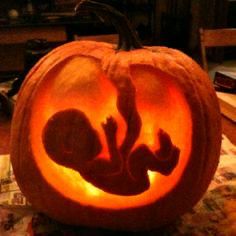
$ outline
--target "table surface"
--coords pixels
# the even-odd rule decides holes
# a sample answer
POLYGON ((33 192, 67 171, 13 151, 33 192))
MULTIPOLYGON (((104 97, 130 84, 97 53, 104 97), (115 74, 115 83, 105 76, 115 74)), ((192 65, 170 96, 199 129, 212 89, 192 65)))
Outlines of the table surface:
MULTIPOLYGON (((11 120, 4 115, 5 114, 0 113, 0 154, 5 154, 9 153, 10 147, 10 134, 11 120)), ((235 123, 228 119, 222 116, 222 127, 223 135, 224 133, 235 146, 236 144, 236 123, 235 123)))

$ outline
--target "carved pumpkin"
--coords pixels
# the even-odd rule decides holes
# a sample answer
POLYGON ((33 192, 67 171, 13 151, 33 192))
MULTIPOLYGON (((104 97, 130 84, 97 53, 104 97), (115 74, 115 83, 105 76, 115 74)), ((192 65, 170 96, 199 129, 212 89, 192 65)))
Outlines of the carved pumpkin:
POLYGON ((86 0, 79 4, 80 8, 90 9, 103 16, 109 14, 120 35, 118 50, 112 45, 100 42, 84 41, 68 43, 55 49, 39 61, 29 73, 19 93, 12 123, 11 159, 16 178, 22 191, 35 208, 62 222, 87 226, 131 230, 141 230, 153 228, 168 222, 190 209, 201 197, 207 188, 217 167, 219 157, 221 137, 220 113, 215 92, 206 73, 191 58, 176 50, 163 47, 142 48, 133 32, 127 33, 130 28, 123 19, 116 20, 122 16, 105 5, 86 0))

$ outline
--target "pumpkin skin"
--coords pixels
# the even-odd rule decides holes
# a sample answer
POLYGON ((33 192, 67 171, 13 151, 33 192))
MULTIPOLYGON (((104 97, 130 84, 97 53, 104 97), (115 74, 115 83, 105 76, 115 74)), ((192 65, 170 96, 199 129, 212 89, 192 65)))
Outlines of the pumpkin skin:
POLYGON ((206 73, 189 57, 177 50, 164 47, 152 47, 127 51, 116 51, 113 45, 89 41, 81 41, 68 43, 55 49, 39 61, 29 73, 20 91, 13 116, 11 138, 11 158, 14 172, 18 183, 23 193, 35 208, 64 223, 104 228, 136 231, 154 228, 169 222, 193 207, 206 190, 218 165, 221 139, 221 120, 218 103, 214 90, 206 73), (112 116, 118 124, 117 139, 119 146, 126 135, 126 124, 117 107, 117 99, 119 91, 114 85, 126 88, 126 81, 131 81, 135 88, 136 92, 135 102, 141 119, 142 126, 133 149, 143 143, 148 145, 151 150, 159 149, 160 144, 156 135, 160 129, 169 135, 173 144, 180 150, 178 162, 172 172, 166 176, 159 173, 149 173, 150 187, 142 193, 126 195, 111 193, 104 191, 89 183, 76 171, 52 160, 45 150, 43 135, 45 127, 53 116, 59 112, 71 109, 82 111, 98 134, 102 147, 102 156, 109 156, 101 124, 108 117, 112 116))

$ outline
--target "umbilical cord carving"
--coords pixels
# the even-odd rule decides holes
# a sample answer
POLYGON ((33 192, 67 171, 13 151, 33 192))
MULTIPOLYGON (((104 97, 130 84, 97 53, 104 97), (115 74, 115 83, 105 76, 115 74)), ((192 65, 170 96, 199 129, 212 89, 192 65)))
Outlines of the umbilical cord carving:
POLYGON ((125 137, 121 145, 118 147, 116 136, 117 130, 117 122, 112 116, 108 117, 105 122, 101 124, 105 135, 110 157, 106 158, 98 157, 102 147, 97 131, 92 126, 90 122, 84 113, 77 109, 68 109, 55 113, 48 121, 43 131, 42 136, 44 146, 47 153, 52 160, 59 164, 73 169, 79 172, 84 179, 100 189, 107 192, 120 195, 134 195, 139 194, 145 191, 149 188, 150 184, 148 176, 148 170, 155 171, 168 176, 178 164, 180 150, 176 146, 172 144, 170 136, 164 131, 160 129, 157 134, 160 144, 160 148, 153 153, 146 144, 141 144, 133 150, 132 149, 139 136, 142 124, 136 105, 135 96, 135 88, 131 80, 127 79, 121 87, 115 85, 118 91, 117 104, 118 110, 126 122, 127 127, 125 137))

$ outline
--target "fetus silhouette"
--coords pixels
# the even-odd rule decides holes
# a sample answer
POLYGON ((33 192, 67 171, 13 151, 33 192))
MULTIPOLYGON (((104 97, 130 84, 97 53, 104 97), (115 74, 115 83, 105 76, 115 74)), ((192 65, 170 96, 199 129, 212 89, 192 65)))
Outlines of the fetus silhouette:
POLYGON ((42 138, 45 149, 50 158, 59 164, 73 169, 79 172, 84 179, 104 191, 115 194, 122 195, 135 195, 144 192, 149 188, 150 184, 148 176, 148 170, 156 171, 164 175, 169 175, 178 164, 180 150, 172 143, 169 135, 161 129, 157 134, 160 144, 159 150, 152 152, 146 144, 141 144, 132 150, 134 144, 139 136, 142 124, 136 107, 135 98, 135 88, 130 80, 125 80, 121 87, 116 86, 118 91, 117 104, 117 109, 125 120, 127 127, 124 139, 121 145, 118 147, 116 136, 117 132, 117 122, 112 116, 108 117, 105 122, 101 124, 106 138, 106 143, 109 153, 109 158, 104 158, 99 155, 102 148, 98 133, 92 126, 89 120, 83 112, 77 109, 68 109, 57 112, 48 120, 43 130, 42 138))

